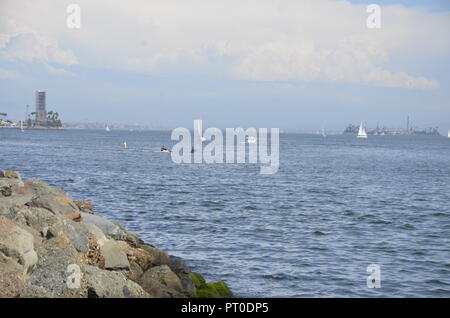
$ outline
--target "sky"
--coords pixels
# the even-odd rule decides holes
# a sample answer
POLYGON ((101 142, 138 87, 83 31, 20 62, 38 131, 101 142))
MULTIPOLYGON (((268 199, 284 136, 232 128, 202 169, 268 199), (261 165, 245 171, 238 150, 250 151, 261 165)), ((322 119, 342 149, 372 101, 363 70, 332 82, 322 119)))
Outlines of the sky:
POLYGON ((405 127, 408 114, 414 127, 421 128, 439 126, 443 134, 450 126, 450 1, 386 0, 381 1, 305 0, 137 0, 124 1, 104 0, 0 0, 0 112, 6 112, 12 120, 24 119, 27 104, 34 108, 34 92, 41 89, 47 91, 47 109, 58 111, 63 122, 100 122, 140 124, 171 129, 177 127, 192 127, 194 119, 203 118, 203 127, 263 127, 302 131, 323 129, 340 132, 350 123, 365 122, 369 128, 379 124, 393 127, 405 127), (366 10, 370 2, 380 5, 380 28, 368 28, 366 22, 371 13, 366 10), (81 28, 69 28, 67 7, 73 3, 79 4, 81 28))

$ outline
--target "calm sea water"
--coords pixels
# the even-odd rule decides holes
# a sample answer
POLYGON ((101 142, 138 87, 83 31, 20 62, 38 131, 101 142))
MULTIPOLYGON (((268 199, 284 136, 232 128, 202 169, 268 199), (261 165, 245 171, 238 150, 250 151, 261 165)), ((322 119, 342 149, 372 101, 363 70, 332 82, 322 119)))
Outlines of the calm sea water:
POLYGON ((276 175, 259 175, 259 164, 174 164, 168 153, 156 152, 161 144, 171 145, 170 132, 86 131, 25 131, 0 129, 0 169, 20 170, 24 178, 40 178, 55 186, 64 188, 73 198, 93 201, 96 212, 118 221, 150 243, 186 260, 194 270, 204 274, 207 280, 225 280, 238 296, 293 297, 443 297, 450 297, 450 139, 442 137, 392 137, 382 136, 361 140, 351 136, 327 136, 284 134, 280 137, 280 169, 276 175), (368 264, 378 264, 381 268, 381 289, 369 289, 366 285, 368 264), (121 149, 124 141, 128 142, 129 150, 121 149))

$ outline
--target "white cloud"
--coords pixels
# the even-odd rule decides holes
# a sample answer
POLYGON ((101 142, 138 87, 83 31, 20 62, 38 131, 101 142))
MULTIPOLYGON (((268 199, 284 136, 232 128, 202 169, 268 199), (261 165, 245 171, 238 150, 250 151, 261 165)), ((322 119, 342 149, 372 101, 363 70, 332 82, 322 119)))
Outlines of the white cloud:
POLYGON ((74 76, 74 74, 73 73, 62 68, 53 67, 53 66, 46 64, 45 67, 48 72, 55 75, 62 76, 74 76))
POLYGON ((268 43, 245 51, 233 70, 233 74, 243 78, 262 81, 284 81, 295 80, 329 82, 357 83, 370 84, 378 86, 427 89, 438 88, 438 82, 422 77, 414 77, 402 72, 393 73, 376 65, 387 59, 387 53, 379 48, 370 39, 345 39, 334 47, 316 47, 313 41, 302 42, 285 39, 281 41, 268 43))
POLYGON ((321 0, 256 0, 164 0, 156 1, 136 0, 132 2, 101 0, 94 1, 82 0, 77 1, 81 8, 82 27, 78 30, 68 29, 65 24, 67 3, 58 3, 48 0, 25 2, 4 0, 0 6, 0 19, 9 20, 8 25, 0 24, 0 47, 7 45, 1 56, 5 59, 38 60, 66 65, 74 64, 78 62, 72 51, 82 52, 81 65, 99 68, 113 68, 164 72, 170 64, 190 72, 193 68, 205 73, 219 70, 223 75, 258 81, 262 80, 279 81, 299 80, 321 82, 359 83, 378 86, 429 89, 438 87, 440 83, 422 74, 410 74, 407 69, 393 70, 389 63, 392 57, 403 56, 444 55, 450 53, 450 14, 425 12, 400 6, 382 6, 382 29, 369 31, 366 26, 367 11, 365 5, 355 5, 345 1, 321 0), (25 34, 30 37, 25 41, 18 34, 25 34))
MULTIPOLYGON (((47 63, 51 62, 63 65, 71 65, 79 63, 71 51, 60 47, 56 38, 43 34, 38 31, 38 27, 34 28, 30 25, 20 20, 15 19, 18 17, 23 19, 25 17, 15 10, 4 10, 0 12, 0 60, 10 61, 40 62, 47 63)), ((0 10, 8 7, 2 3, 0 10)))
POLYGON ((57 63, 63 65, 72 65, 78 63, 76 58, 70 50, 63 50, 58 46, 57 41, 34 33, 25 33, 9 38, 8 42, 4 49, 0 50, 0 59, 11 61, 40 62, 48 63, 49 62, 57 63))
POLYGON ((16 72, 0 68, 0 79, 11 80, 16 80, 20 78, 20 74, 16 72))

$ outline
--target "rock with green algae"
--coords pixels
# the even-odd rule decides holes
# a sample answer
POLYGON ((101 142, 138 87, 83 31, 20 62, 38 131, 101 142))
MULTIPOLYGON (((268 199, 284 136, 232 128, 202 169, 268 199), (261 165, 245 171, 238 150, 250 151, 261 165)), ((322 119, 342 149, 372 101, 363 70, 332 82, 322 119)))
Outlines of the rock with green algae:
POLYGON ((224 281, 220 281, 213 283, 206 283, 206 282, 202 275, 196 273, 192 273, 191 276, 196 288, 196 298, 230 298, 234 297, 233 293, 232 293, 224 281))

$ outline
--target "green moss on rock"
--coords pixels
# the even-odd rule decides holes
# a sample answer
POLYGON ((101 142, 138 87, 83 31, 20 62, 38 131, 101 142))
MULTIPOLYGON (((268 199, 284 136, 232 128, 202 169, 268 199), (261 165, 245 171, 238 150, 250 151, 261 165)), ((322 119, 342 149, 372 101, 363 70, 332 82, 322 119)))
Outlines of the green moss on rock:
POLYGON ((220 281, 213 283, 206 283, 206 282, 202 275, 196 273, 192 273, 191 276, 196 288, 196 298, 230 298, 234 296, 224 281, 220 281))

